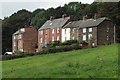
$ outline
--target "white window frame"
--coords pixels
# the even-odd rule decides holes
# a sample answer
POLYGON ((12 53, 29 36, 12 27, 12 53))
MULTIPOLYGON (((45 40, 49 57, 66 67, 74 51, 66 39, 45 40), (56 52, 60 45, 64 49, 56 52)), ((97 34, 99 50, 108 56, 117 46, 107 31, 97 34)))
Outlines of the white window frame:
POLYGON ((92 28, 89 28, 89 32, 92 32, 92 28))
POLYGON ((52 29, 52 34, 54 34, 54 29, 52 29))
POLYGON ((57 37, 57 41, 59 41, 60 40, 58 35, 57 37))
POLYGON ((60 31, 60 28, 57 28, 57 33, 61 32, 60 31))
POLYGON ((52 41, 54 41, 54 36, 52 36, 52 41))
POLYGON ((87 40, 86 39, 86 35, 83 35, 83 41, 87 40))
POLYGON ((41 35, 43 35, 43 31, 41 29, 40 34, 41 35))
POLYGON ((41 37, 40 39, 40 43, 42 43, 43 42, 41 37))
POLYGON ((25 29, 23 28, 22 27, 21 32, 25 32, 25 29))
POLYGON ((22 38, 22 34, 19 34, 18 37, 18 39, 21 39, 22 38))
POLYGON ((13 39, 16 39, 16 36, 13 36, 13 39))
POLYGON ((86 30, 88 29, 84 28, 83 29, 83 33, 86 33, 86 30))
POLYGON ((14 46, 16 46, 16 42, 14 40, 13 45, 14 46))
POLYGON ((45 30, 45 34, 48 34, 48 30, 45 30))
POLYGON ((90 34, 88 35, 89 39, 92 37, 92 34, 90 34))
POLYGON ((109 32, 109 27, 107 27, 107 32, 109 32))

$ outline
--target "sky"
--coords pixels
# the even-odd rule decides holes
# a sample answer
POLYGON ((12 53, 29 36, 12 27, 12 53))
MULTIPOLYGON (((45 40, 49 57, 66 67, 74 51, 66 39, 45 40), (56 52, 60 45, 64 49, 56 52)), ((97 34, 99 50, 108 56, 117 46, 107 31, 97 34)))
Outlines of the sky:
POLYGON ((87 3, 91 4, 94 0, 33 0, 35 1, 31 0, 0 0, 0 18, 3 19, 5 17, 7 17, 18 11, 18 10, 25 9, 32 12, 33 11, 38 8, 42 8, 47 9, 53 7, 55 8, 59 6, 64 6, 64 4, 66 4, 70 2, 78 2, 87 3))

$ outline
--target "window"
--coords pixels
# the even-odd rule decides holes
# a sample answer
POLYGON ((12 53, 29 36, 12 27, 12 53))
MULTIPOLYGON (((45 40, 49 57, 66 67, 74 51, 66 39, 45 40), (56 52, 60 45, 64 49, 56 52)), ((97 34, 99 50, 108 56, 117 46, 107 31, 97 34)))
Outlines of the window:
POLYGON ((43 35, 43 31, 40 31, 40 34, 43 35))
POLYGON ((74 36, 72 38, 74 41, 74 36))
POLYGON ((92 37, 92 34, 90 34, 88 35, 89 39, 92 37))
POLYGON ((75 32, 75 28, 74 27, 72 32, 74 33, 75 32))
POLYGON ((52 36, 52 41, 54 41, 54 36, 52 36))
POLYGON ((66 28, 65 30, 65 35, 66 33, 66 28))
POLYGON ((59 27, 58 29, 57 27, 57 33, 61 32, 60 31, 59 27))
POLYGON ((46 35, 48 32, 48 30, 46 30, 46 35))
POLYGON ((22 37, 22 35, 20 33, 18 36, 18 39, 21 39, 22 37))
POLYGON ((13 42, 13 46, 16 46, 16 44, 17 43, 13 42))
POLYGON ((13 39, 16 39, 16 36, 13 36, 13 39))
POLYGON ((25 29, 23 28, 22 27, 21 32, 25 32, 25 29))
POLYGON ((40 38, 40 43, 42 43, 42 38, 40 38))
POLYGON ((89 32, 92 32, 92 28, 89 28, 89 32))
POLYGON ((83 28, 83 33, 86 33, 86 28, 83 28))
POLYGON ((83 35, 83 40, 86 40, 86 35, 83 35))
POLYGON ((109 40, 109 36, 107 36, 107 40, 109 40))
POLYGON ((54 29, 52 29, 52 34, 54 34, 54 29))
POLYGON ((59 36, 57 36, 57 41, 59 41, 59 36))
POLYGON ((107 27, 107 32, 109 32, 109 27, 107 27))

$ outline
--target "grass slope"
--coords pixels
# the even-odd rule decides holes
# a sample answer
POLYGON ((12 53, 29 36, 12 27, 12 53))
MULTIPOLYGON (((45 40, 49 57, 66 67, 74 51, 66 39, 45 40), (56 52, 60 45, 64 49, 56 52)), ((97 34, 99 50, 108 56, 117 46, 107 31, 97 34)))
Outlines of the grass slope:
POLYGON ((90 77, 99 78, 117 78, 118 76, 117 77, 118 66, 118 62, 117 45, 110 45, 108 46, 102 46, 95 48, 84 49, 71 51, 67 52, 53 54, 41 55, 31 57, 21 58, 13 60, 5 61, 2 62, 3 70, 3 78, 69 78, 92 78, 90 77))

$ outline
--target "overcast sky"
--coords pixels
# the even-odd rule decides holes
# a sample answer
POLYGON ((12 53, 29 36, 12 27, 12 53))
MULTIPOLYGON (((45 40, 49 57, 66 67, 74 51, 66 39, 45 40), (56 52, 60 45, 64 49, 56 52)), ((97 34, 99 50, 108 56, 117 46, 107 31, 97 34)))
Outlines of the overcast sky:
POLYGON ((63 5, 68 3, 74 1, 85 3, 87 3, 91 4, 94 0, 33 0, 35 1, 31 0, 18 0, 20 1, 16 0, 0 0, 0 8, 1 12, 0 10, 1 14, 0 12, 0 18, 4 19, 2 18, 9 16, 14 13, 18 11, 18 10, 25 9, 29 11, 33 11, 38 8, 42 8, 47 9, 51 7, 54 7, 55 8, 59 6, 63 6, 63 5))

